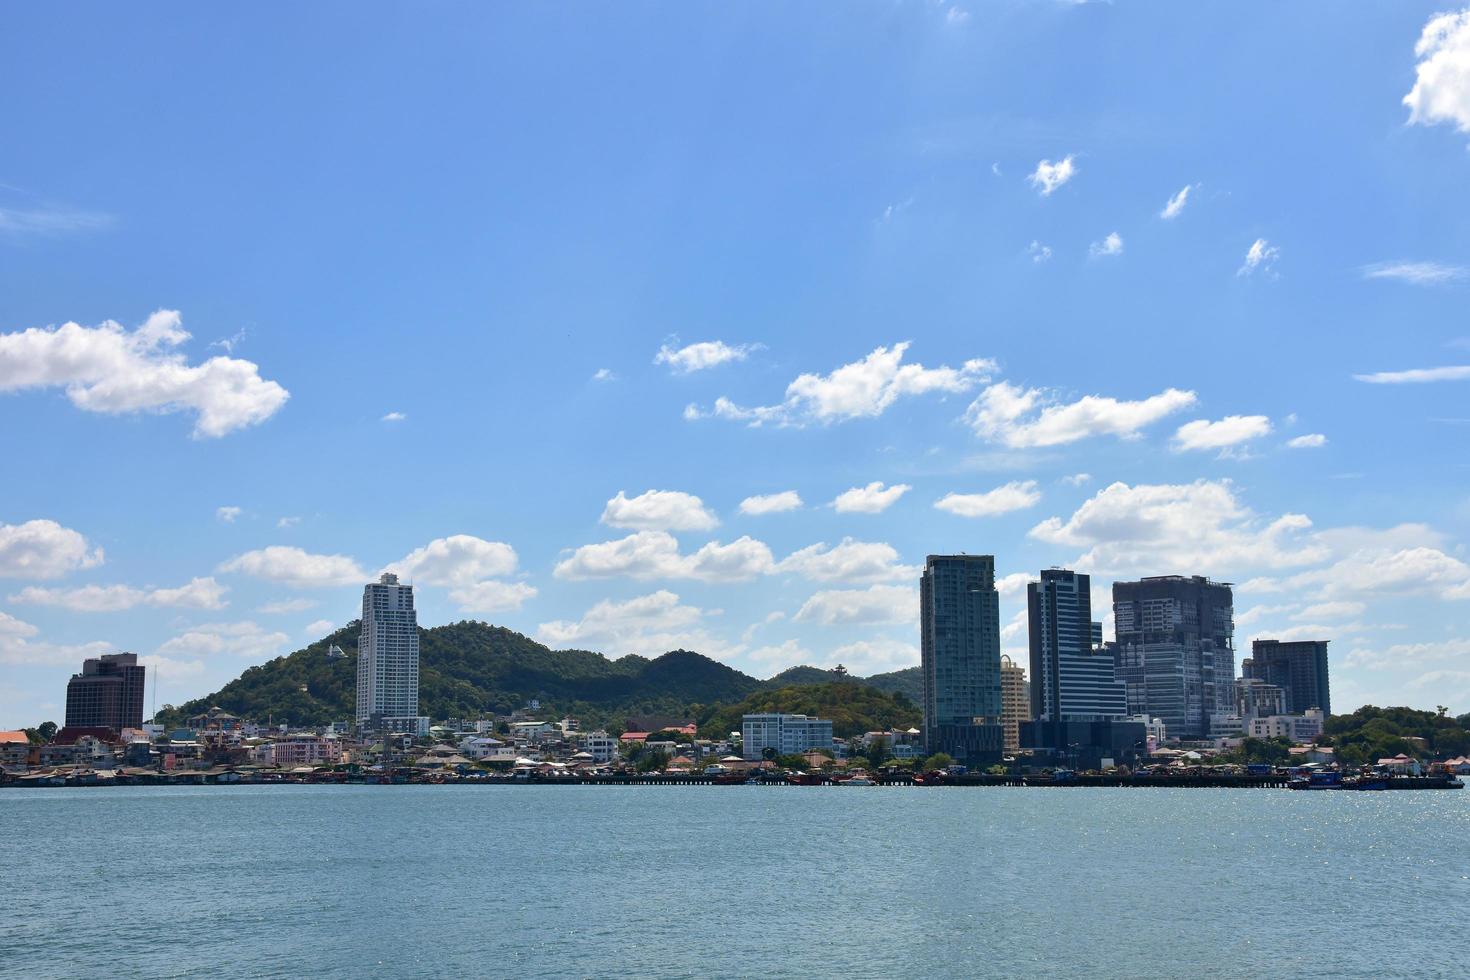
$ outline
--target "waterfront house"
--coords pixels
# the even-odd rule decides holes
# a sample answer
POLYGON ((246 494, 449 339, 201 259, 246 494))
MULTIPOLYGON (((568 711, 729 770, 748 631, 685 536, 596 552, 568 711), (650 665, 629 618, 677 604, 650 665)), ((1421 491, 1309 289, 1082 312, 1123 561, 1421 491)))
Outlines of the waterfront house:
POLYGON ((1442 764, 1445 771, 1457 775, 1470 775, 1470 757, 1461 756, 1447 760, 1442 764))
POLYGON ((1423 775, 1423 769, 1418 760, 1401 753, 1393 757, 1378 759, 1375 767, 1384 770, 1391 774, 1417 776, 1423 775))

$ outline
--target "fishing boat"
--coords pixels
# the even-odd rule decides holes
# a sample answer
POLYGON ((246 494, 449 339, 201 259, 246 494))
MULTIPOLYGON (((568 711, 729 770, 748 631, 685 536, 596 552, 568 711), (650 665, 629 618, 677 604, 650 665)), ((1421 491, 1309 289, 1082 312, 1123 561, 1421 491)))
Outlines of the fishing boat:
POLYGON ((1340 772, 1331 770, 1311 772, 1304 777, 1295 778, 1290 781, 1289 787, 1294 790, 1339 790, 1345 788, 1340 772))

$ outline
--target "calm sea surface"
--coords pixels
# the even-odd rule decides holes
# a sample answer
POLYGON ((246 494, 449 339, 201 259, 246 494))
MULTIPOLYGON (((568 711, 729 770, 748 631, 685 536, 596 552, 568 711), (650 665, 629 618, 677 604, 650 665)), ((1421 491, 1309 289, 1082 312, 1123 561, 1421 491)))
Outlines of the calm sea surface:
POLYGON ((1467 976, 1470 966, 1461 952, 1470 905, 1470 792, 1314 793, 1196 790, 667 787, 280 787, 0 790, 0 976, 29 978, 126 976, 423 977, 962 977, 1467 976))

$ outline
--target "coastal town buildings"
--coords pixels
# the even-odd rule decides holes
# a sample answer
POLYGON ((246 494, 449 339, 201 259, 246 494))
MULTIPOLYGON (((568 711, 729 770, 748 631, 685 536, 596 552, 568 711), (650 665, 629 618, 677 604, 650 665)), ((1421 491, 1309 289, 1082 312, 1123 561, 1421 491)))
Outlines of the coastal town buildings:
POLYGON ((742 755, 747 760, 758 760, 765 757, 769 748, 776 755, 800 754, 815 749, 831 750, 833 745, 833 726, 830 720, 817 719, 803 714, 766 713, 745 714, 742 719, 742 755))
POLYGON ((402 731, 427 735, 429 719, 419 715, 419 639, 412 585, 400 584, 396 574, 383 572, 378 582, 367 584, 364 589, 357 665, 356 722, 359 728, 376 731, 402 731))
POLYGON ((1261 739, 1284 738, 1294 743, 1309 742, 1321 735, 1325 720, 1323 713, 1314 707, 1299 715, 1275 715, 1263 718, 1250 719, 1247 733, 1252 737, 1261 739))
POLYGON ((1116 676, 1126 684, 1128 714, 1145 714, 1162 718, 1173 736, 1184 739, 1208 738, 1211 716, 1235 711, 1235 680, 1233 601, 1232 586, 1199 576, 1170 575, 1113 583, 1116 676))
POLYGON ((1273 685, 1284 692, 1284 713, 1300 715, 1315 707, 1325 714, 1331 714, 1328 661, 1328 640, 1283 641, 1272 639, 1255 639, 1252 644, 1252 656, 1242 661, 1242 677, 1273 685))
POLYGON ((1004 736, 1004 750, 1007 755, 1013 755, 1019 751, 1019 724, 1031 719, 1030 693, 1025 668, 1013 662, 1009 656, 1002 655, 1001 662, 1002 706, 1002 725, 1004 736))
POLYGON ((1004 748, 999 611, 999 597, 995 587, 993 555, 928 555, 920 584, 921 655, 925 749, 928 754, 943 752, 972 766, 998 761, 1004 748))
POLYGON ((65 728, 106 728, 115 732, 142 725, 146 672, 134 653, 119 653, 84 659, 82 672, 72 676, 66 688, 65 728))

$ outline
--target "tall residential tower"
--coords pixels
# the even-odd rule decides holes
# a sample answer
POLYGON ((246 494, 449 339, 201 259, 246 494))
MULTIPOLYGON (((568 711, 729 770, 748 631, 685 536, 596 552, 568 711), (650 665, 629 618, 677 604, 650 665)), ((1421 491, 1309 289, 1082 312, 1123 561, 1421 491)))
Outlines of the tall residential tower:
POLYGON ((356 720, 359 728, 380 731, 407 731, 427 733, 427 719, 419 716, 419 640, 412 586, 400 584, 395 573, 383 573, 378 582, 366 585, 364 589, 357 667, 356 720))
POLYGON ((1233 598, 1231 586, 1198 576, 1149 577, 1135 582, 1113 583, 1117 677, 1126 683, 1129 714, 1144 714, 1162 719, 1169 734, 1188 739, 1208 738, 1213 714, 1232 714, 1235 709, 1235 667, 1233 641, 1233 598))
POLYGON ((1252 644, 1252 656, 1242 662, 1242 676, 1281 688, 1284 692, 1284 711, 1289 714, 1303 714, 1311 708, 1319 708, 1325 716, 1330 714, 1330 700, 1328 676, 1328 640, 1280 641, 1272 639, 1255 639, 1252 644))
POLYGON ((922 668, 924 683, 924 733, 927 752, 944 752, 972 766, 999 759, 1003 750, 999 598, 995 587, 993 555, 962 555, 928 556, 920 584, 922 668))
POLYGON ((118 653, 84 660, 82 672, 71 677, 67 687, 65 726, 69 728, 84 727, 101 727, 120 732, 124 728, 136 728, 142 725, 146 668, 138 663, 134 653, 118 653))

